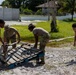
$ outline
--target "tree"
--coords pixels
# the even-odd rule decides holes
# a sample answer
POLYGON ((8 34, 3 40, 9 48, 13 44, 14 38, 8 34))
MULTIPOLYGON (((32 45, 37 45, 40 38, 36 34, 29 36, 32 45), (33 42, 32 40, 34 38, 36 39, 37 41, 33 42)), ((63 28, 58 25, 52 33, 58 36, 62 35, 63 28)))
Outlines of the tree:
POLYGON ((6 0, 7 1, 3 1, 1 5, 1 6, 6 7, 10 7, 9 2, 6 0))
POLYGON ((40 8, 35 7, 37 6, 44 3, 44 0, 27 0, 26 5, 28 8, 29 9, 34 10, 32 11, 36 11, 40 8))
POLYGON ((50 33, 51 32, 58 32, 57 24, 56 19, 56 10, 57 12, 56 2, 55 4, 56 0, 51 0, 54 2, 54 6, 55 7, 51 8, 52 14, 51 12, 52 16, 52 20, 50 25, 51 27, 50 33))
POLYGON ((20 8, 23 0, 5 0, 2 4, 3 6, 7 6, 5 5, 9 4, 8 8, 9 7, 16 8, 20 8))
POLYGON ((76 0, 59 0, 59 5, 60 3, 61 7, 60 11, 63 12, 71 13, 72 17, 71 16, 71 20, 73 20, 73 16, 75 11, 76 11, 76 0))
MULTIPOLYGON (((21 7, 30 9, 34 11, 37 11, 37 9, 40 9, 35 7, 38 6, 40 4, 44 3, 44 0, 5 0, 2 4, 3 6, 7 5, 6 3, 8 2, 11 7, 14 8, 20 8, 21 7)), ((9 7, 10 6, 8 6, 8 7, 9 7)))

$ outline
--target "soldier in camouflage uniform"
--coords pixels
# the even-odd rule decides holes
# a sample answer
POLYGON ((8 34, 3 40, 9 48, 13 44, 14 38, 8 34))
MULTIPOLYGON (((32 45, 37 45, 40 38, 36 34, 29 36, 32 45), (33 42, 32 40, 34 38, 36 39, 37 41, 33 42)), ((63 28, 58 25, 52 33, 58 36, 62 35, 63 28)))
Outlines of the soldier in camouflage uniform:
MULTIPOLYGON (((4 41, 8 43, 11 41, 11 43, 17 42, 16 41, 16 34, 18 37, 18 44, 20 41, 20 36, 18 32, 15 28, 11 27, 9 27, 8 25, 4 27, 4 41)), ((15 48, 16 46, 16 44, 11 47, 15 48)))
POLYGON ((41 58, 37 57, 36 62, 38 64, 45 64, 44 56, 45 54, 45 47, 49 40, 49 33, 45 30, 44 29, 39 27, 37 29, 33 24, 29 24, 28 29, 33 32, 35 39, 35 43, 34 48, 37 48, 37 46, 39 38, 40 36, 40 42, 39 51, 40 49, 43 54, 44 54, 41 58), (40 58, 41 62, 39 62, 39 60, 40 58))

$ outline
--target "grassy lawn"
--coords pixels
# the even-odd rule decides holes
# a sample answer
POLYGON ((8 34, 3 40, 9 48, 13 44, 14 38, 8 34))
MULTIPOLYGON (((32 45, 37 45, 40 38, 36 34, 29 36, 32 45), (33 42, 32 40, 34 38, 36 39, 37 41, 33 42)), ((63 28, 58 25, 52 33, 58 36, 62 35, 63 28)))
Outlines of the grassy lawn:
POLYGON ((69 47, 73 46, 73 38, 68 38, 70 39, 67 39, 59 41, 54 41, 47 44, 47 46, 56 47, 65 47, 69 46, 67 47, 71 46, 69 47))
MULTIPOLYGON (((67 37, 75 35, 74 34, 74 33, 72 29, 72 23, 73 25, 74 21, 73 22, 65 21, 61 21, 57 20, 57 24, 59 29, 59 32, 55 33, 50 33, 50 39, 55 39, 67 37)), ((11 27, 15 27, 18 31, 20 33, 21 39, 22 41, 26 41, 33 42, 34 41, 34 37, 32 33, 32 32, 29 31, 27 26, 18 25, 14 25, 11 27)), ((48 31, 49 33, 50 31, 50 22, 46 21, 48 22, 41 22, 37 23, 36 27, 37 25, 37 27, 41 27, 48 31)), ((3 34, 3 29, 2 31, 2 36, 3 34)), ((76 19, 75 18, 75 20, 76 20, 76 19)), ((72 40, 73 42, 73 39, 72 40)))
MULTIPOLYGON (((57 21, 58 29, 59 27, 59 32, 55 33, 50 33, 50 39, 56 39, 66 37, 73 36, 74 34, 73 30, 72 29, 72 24, 75 22, 69 22, 61 21, 57 21)), ((21 39, 23 40, 30 41, 28 40, 33 41, 34 40, 32 32, 29 31, 27 26, 20 26, 16 25, 18 26, 13 25, 13 27, 15 27, 19 32, 21 36, 21 39)), ((37 23, 36 27, 37 25, 37 27, 41 27, 48 31, 49 33, 50 31, 50 22, 41 22, 37 23)))

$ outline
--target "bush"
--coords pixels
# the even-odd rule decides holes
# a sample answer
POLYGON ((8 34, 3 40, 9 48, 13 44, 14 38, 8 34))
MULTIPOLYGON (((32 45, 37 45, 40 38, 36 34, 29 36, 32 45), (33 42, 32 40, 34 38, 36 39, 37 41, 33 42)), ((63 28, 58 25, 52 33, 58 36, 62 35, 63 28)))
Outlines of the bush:
POLYGON ((27 15, 32 15, 33 11, 27 8, 23 10, 23 13, 27 15))
POLYGON ((41 9, 37 10, 38 11, 34 14, 39 15, 43 15, 42 10, 43 9, 41 9))
POLYGON ((20 7, 20 14, 24 14, 23 13, 24 8, 22 7, 20 7))

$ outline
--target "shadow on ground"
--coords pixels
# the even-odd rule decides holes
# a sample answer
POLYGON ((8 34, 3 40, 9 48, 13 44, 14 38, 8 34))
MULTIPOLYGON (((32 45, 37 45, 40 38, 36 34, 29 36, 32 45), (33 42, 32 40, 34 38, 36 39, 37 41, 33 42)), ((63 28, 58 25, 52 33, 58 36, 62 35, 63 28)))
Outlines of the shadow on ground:
POLYGON ((65 66, 70 66, 76 64, 76 61, 72 60, 71 61, 64 63, 67 65, 65 66))
POLYGON ((24 62, 18 61, 20 62, 16 62, 12 64, 8 65, 6 64, 5 66, 4 64, 0 66, 0 70, 10 70, 15 68, 25 66, 23 67, 29 68, 27 67, 34 68, 39 66, 43 66, 41 65, 36 65, 33 61, 31 62, 26 62, 28 63, 24 62))

